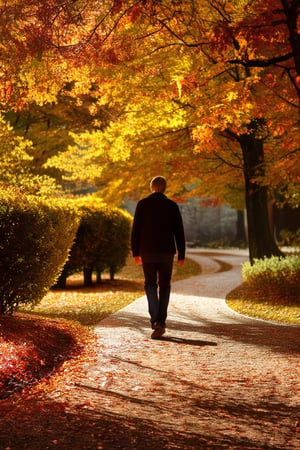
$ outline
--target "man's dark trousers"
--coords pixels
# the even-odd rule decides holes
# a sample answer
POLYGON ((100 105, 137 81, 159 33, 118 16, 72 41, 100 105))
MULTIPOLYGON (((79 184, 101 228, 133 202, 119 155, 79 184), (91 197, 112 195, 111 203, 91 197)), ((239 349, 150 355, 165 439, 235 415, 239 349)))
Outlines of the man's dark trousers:
POLYGON ((153 258, 142 257, 144 275, 145 279, 145 290, 148 302, 148 306, 151 323, 158 322, 164 326, 166 320, 170 294, 173 263, 174 255, 172 254, 167 254, 162 258, 158 257, 156 262, 153 258))

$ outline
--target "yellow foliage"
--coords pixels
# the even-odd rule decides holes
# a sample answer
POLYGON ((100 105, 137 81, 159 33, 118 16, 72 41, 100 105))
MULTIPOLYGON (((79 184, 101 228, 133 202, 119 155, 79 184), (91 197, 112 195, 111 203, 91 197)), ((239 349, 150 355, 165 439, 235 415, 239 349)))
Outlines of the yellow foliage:
POLYGON ((40 176, 31 172, 31 162, 34 158, 27 153, 32 149, 32 142, 21 137, 15 134, 12 127, 0 115, 0 184, 6 186, 12 186, 21 188, 27 193, 43 196, 52 196, 62 194, 55 182, 55 180, 47 176, 40 176))

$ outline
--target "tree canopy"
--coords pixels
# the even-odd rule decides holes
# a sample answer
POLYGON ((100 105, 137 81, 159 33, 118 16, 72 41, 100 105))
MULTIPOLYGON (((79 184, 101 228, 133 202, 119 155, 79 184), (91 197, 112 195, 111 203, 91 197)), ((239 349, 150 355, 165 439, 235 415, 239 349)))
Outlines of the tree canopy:
MULTIPOLYGON (((0 26, 3 39, 0 49, 2 64, 0 78, 1 110, 19 133, 33 142, 32 157, 38 172, 49 174, 77 189, 94 185, 102 198, 118 203, 127 195, 138 198, 147 189, 145 181, 158 172, 168 177, 170 194, 177 200, 192 195, 209 196, 229 203, 240 210, 245 205, 253 218, 257 203, 269 201, 286 201, 297 207, 300 201, 299 182, 300 38, 299 2, 295 0, 268 0, 263 3, 257 0, 128 0, 103 1, 91 0, 52 0, 46 4, 38 0, 27 2, 15 1, 11 7, 2 1, 0 26), (261 197, 254 200, 252 195, 254 191, 261 197)), ((277 253, 271 243, 269 250, 264 249, 262 253, 277 253)), ((256 210, 265 223, 264 212, 256 210)))
MULTIPOLYGON (((110 122, 93 130, 89 137, 86 133, 77 137, 80 148, 83 140, 92 149, 90 155, 82 150, 81 173, 93 172, 98 180, 108 171, 117 174, 120 160, 120 172, 124 170, 123 160, 137 162, 140 157, 155 169, 160 161, 174 180, 178 175, 175 167, 187 167, 186 174, 192 175, 180 185, 192 182, 200 189, 199 179, 205 177, 203 194, 207 187, 215 184, 215 169, 219 168, 223 186, 236 185, 235 171, 243 169, 238 140, 239 135, 250 132, 248 127, 252 120, 260 120, 259 132, 264 141, 266 159, 264 181, 275 189, 287 194, 291 202, 298 202, 295 192, 298 181, 298 147, 299 81, 296 49, 291 48, 289 17, 284 8, 286 2, 264 2, 221 2, 201 1, 179 2, 162 1, 158 2, 114 2, 115 31, 113 35, 107 31, 105 44, 101 48, 106 57, 100 66, 89 67, 95 78, 98 73, 99 81, 94 110, 109 106, 113 111, 110 122)), ((59 164, 63 167, 71 161, 72 148, 69 152, 61 157, 66 161, 59 164)), ((73 149, 77 159, 78 148, 77 144, 73 149)), ((75 170, 75 176, 81 177, 80 170, 75 170)), ((115 185, 115 177, 111 176, 113 190, 115 185)))

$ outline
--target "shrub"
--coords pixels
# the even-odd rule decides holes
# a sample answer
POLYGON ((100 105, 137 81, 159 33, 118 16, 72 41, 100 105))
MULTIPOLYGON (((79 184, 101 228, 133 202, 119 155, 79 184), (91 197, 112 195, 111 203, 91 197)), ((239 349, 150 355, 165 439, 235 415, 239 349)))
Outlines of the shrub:
POLYGON ((300 247, 300 229, 299 227, 296 231, 292 231, 284 229, 280 231, 279 240, 279 244, 282 246, 296 247, 300 247))
POLYGON ((72 245, 78 225, 78 216, 74 209, 65 201, 56 199, 48 200, 22 194, 16 190, 3 188, 0 192, 0 313, 14 313, 20 304, 37 304, 42 298, 50 287, 54 284, 59 272, 67 259, 69 250, 72 245))
POLYGON ((292 256, 280 257, 274 256, 270 258, 256 259, 255 258, 253 266, 248 262, 244 263, 242 270, 243 280, 248 286, 259 290, 268 296, 272 296, 286 298, 292 297, 295 298, 299 298, 300 286, 300 256, 292 256))
POLYGON ((76 203, 80 211, 81 219, 74 244, 71 249, 70 256, 64 268, 57 285, 61 287, 65 286, 67 276, 75 272, 83 271, 85 285, 92 285, 92 272, 97 271, 99 281, 104 270, 109 270, 112 279, 116 272, 124 266, 129 252, 129 242, 132 217, 127 212, 115 207, 109 207, 96 197, 91 196, 76 200, 76 203))
MULTIPOLYGON (((109 236, 109 250, 106 254, 103 254, 102 267, 103 269, 108 268, 110 272, 110 278, 113 279, 115 274, 123 267, 125 266, 130 247, 129 246, 129 242, 132 219, 129 213, 117 208, 111 208, 108 215, 111 225, 108 236, 109 236)), ((101 272, 101 267, 97 266, 98 272, 101 272)))

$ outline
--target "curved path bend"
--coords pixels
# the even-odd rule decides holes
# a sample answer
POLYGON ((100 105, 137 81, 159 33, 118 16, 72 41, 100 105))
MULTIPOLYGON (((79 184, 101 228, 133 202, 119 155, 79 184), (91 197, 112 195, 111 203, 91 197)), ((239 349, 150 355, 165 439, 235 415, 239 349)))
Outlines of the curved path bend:
POLYGON ((105 320, 97 328, 101 350, 99 354, 99 366, 89 374, 94 383, 85 389, 101 388, 99 394, 107 409, 123 416, 128 420, 138 419, 146 422, 160 443, 160 447, 154 445, 146 432, 143 444, 135 444, 127 448, 260 449, 300 449, 300 358, 300 327, 281 325, 244 317, 227 308, 224 298, 227 293, 241 283, 241 264, 248 259, 247 251, 207 251, 191 250, 188 255, 201 264, 202 275, 173 284, 168 318, 166 335, 160 340, 149 340, 150 333, 146 299, 143 297, 105 320))
MULTIPOLYGON (((22 425, 26 440, 34 444, 21 448, 92 449, 186 449, 295 450, 300 448, 300 326, 287 326, 248 318, 235 313, 227 307, 223 297, 241 282, 241 264, 248 258, 245 251, 220 251, 190 250, 189 255, 201 264, 203 270, 200 276, 173 283, 166 334, 161 340, 151 340, 146 298, 141 298, 101 322, 95 329, 98 337, 97 360, 94 365, 86 365, 79 375, 70 374, 62 391, 53 392, 41 409, 38 431, 34 432, 29 422, 22 425), (39 448, 37 443, 40 436, 44 436, 39 448), (58 412, 60 407, 64 414, 63 419, 58 412)), ((9 448, 14 449, 12 438, 9 448)))

